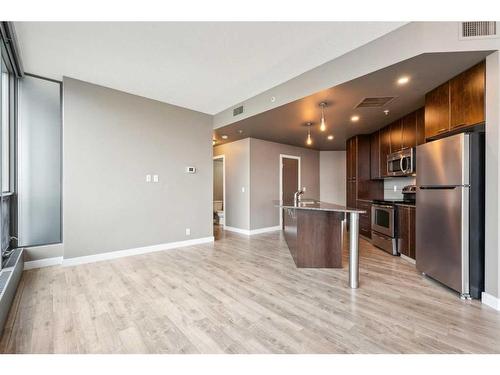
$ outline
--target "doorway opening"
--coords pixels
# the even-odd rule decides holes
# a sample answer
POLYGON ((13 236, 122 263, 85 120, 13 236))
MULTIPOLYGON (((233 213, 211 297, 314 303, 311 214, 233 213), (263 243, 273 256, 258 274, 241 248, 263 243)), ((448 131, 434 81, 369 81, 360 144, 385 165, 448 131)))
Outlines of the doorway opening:
MULTIPOLYGON (((279 167, 280 175, 280 187, 279 195, 280 199, 283 204, 293 204, 294 193, 300 189, 301 183, 301 157, 296 156, 280 154, 280 169, 279 167)), ((280 226, 283 227, 283 210, 280 210, 280 226)))
POLYGON ((226 212, 225 181, 225 156, 223 155, 213 156, 213 214, 214 236, 217 240, 221 231, 224 228, 226 220, 226 212))

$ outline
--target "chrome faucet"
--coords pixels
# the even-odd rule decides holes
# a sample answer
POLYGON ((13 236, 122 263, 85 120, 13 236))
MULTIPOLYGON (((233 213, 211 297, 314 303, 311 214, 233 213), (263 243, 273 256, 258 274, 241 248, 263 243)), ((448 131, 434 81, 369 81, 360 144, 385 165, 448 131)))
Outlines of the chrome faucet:
POLYGON ((298 206, 299 200, 300 202, 301 197, 304 193, 305 192, 301 189, 294 193, 294 205, 297 206, 298 206))

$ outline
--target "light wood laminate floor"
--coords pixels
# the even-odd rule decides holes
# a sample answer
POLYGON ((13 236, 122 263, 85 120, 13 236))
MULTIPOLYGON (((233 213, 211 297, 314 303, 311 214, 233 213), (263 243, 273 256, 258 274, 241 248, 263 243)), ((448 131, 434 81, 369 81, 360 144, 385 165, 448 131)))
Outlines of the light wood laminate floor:
POLYGON ((360 270, 360 289, 352 290, 347 287, 347 257, 343 269, 296 269, 280 231, 249 237, 222 232, 215 244, 201 245, 71 267, 54 267, 25 271, 0 344, 0 351, 8 353, 467 353, 473 352, 500 353, 500 313, 476 301, 461 301, 455 293, 420 275, 414 266, 399 258, 390 256, 361 239, 360 270))

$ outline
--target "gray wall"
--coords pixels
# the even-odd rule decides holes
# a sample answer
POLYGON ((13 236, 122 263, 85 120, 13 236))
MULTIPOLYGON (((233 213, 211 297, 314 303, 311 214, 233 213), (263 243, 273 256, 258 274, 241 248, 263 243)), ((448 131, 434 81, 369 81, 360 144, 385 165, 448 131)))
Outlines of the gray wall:
POLYGON ((301 186, 307 189, 305 197, 320 199, 319 172, 319 151, 250 138, 250 230, 278 226, 279 224, 279 209, 273 206, 272 201, 279 199, 280 154, 295 156, 301 157, 301 186))
POLYGON ((217 159, 213 161, 213 200, 216 201, 222 201, 223 199, 223 160, 221 159, 217 159))
POLYGON ((320 151, 320 200, 323 201, 342 205, 346 204, 346 151, 320 151))
POLYGON ((68 258, 171 242, 212 236, 212 143, 211 116, 160 102, 65 77, 63 82, 64 96, 63 238, 64 242, 64 257, 68 258), (145 174, 158 174, 160 183, 146 183, 145 174), (197 174, 185 174, 185 166, 197 166, 197 174), (191 236, 185 236, 185 228, 191 228, 191 236))
POLYGON ((247 230, 250 229, 250 138, 241 140, 214 147, 213 150, 213 155, 225 155, 226 190, 224 206, 225 225, 231 227, 247 230))

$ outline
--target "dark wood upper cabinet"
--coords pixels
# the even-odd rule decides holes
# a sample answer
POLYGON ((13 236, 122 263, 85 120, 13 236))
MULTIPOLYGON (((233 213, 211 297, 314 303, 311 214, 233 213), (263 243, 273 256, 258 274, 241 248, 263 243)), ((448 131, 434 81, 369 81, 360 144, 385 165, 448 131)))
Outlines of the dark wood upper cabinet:
POLYGON ((403 145, 402 128, 402 122, 400 119, 390 124, 390 130, 391 148, 391 152, 396 152, 402 150, 403 145))
POLYGON ((450 85, 448 81, 426 94, 425 99, 425 139, 430 138, 446 132, 449 130, 450 116, 450 85))
POLYGON ((416 134, 417 130, 416 121, 416 112, 412 112, 401 119, 402 137, 402 149, 413 148, 411 147, 416 147, 416 134))
POLYGON ((379 131, 380 143, 379 159, 380 161, 381 176, 383 177, 388 175, 387 170, 387 157, 391 152, 391 130, 389 126, 386 126, 379 131))
POLYGON ((428 139, 443 135, 451 131, 459 131, 463 127, 468 127, 484 123, 485 119, 485 61, 480 63, 456 76, 449 81, 443 84, 426 94, 425 101, 425 138, 428 139))
POLYGON ((450 129, 465 126, 471 126, 485 122, 485 61, 473 67, 453 78, 450 82, 450 129))
POLYGON ((415 112, 416 118, 416 143, 417 145, 424 144, 425 142, 425 109, 426 108, 422 107, 415 112))
POLYGON ((370 148, 371 138, 369 135, 359 135, 347 140, 346 164, 347 170, 346 192, 347 204, 350 207, 357 207, 357 199, 379 199, 383 197, 383 182, 379 181, 371 180, 371 146, 370 148))
POLYGON ((370 168, 370 173, 371 179, 378 179, 382 178, 381 168, 380 151, 380 133, 381 132, 377 131, 372 133, 370 137, 370 151, 371 155, 370 160, 371 165, 370 168))

